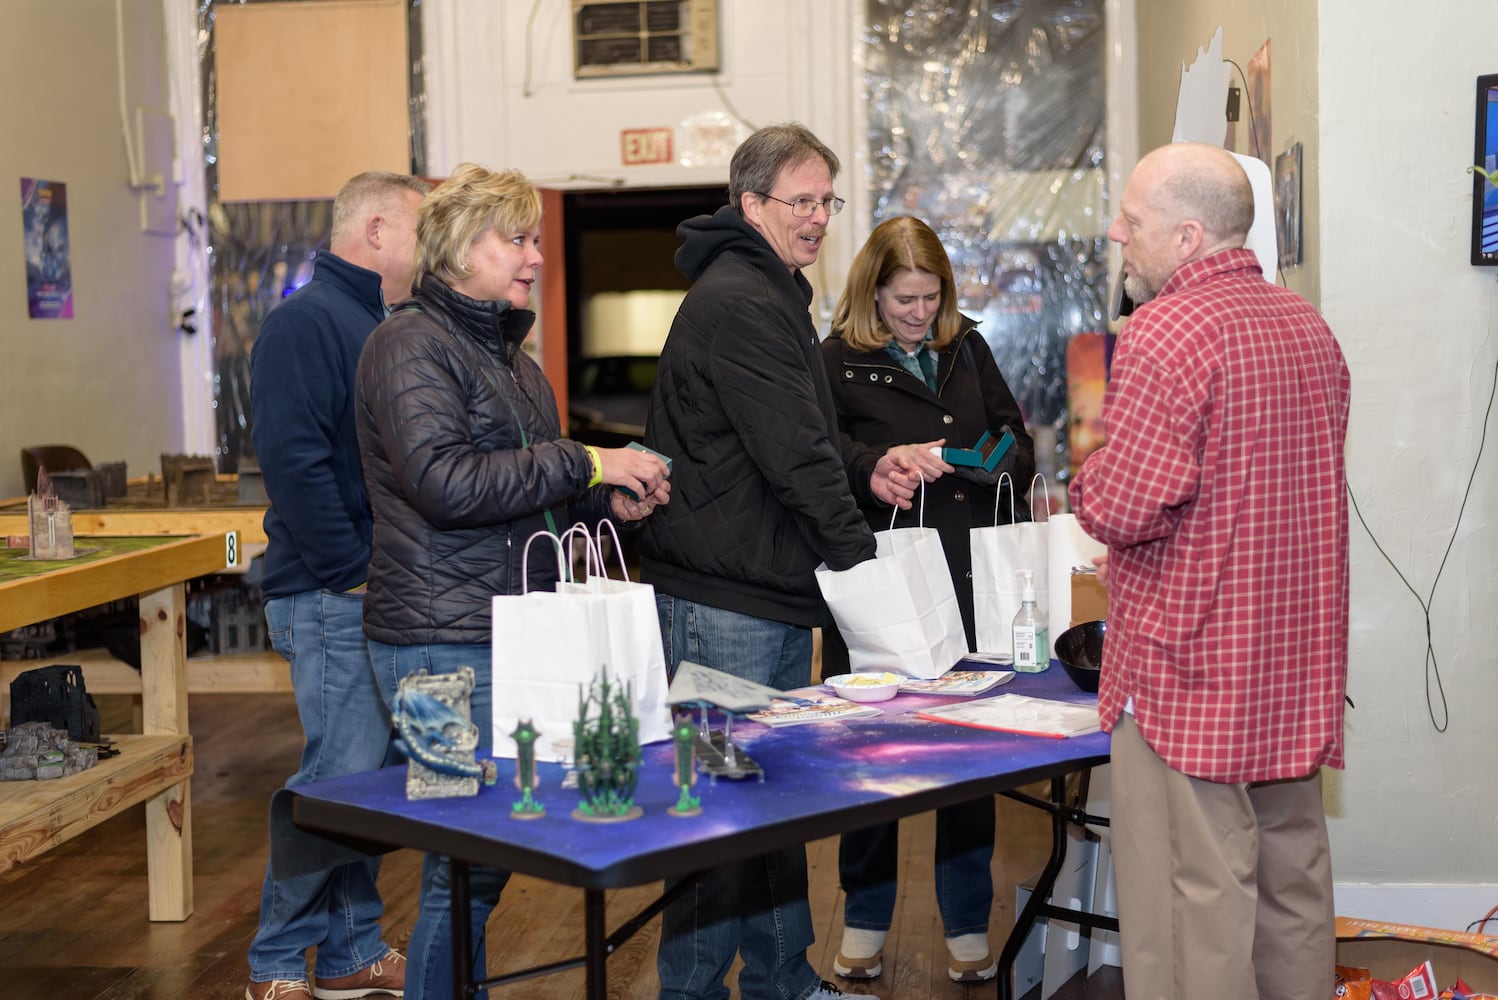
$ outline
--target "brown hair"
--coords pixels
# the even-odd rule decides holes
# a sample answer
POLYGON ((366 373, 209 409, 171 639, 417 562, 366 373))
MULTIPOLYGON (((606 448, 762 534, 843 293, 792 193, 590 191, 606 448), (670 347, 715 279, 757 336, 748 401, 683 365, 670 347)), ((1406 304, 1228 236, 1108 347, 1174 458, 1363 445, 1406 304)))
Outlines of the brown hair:
POLYGON ((787 123, 763 127, 755 132, 736 149, 731 159, 729 171, 729 203, 742 216, 742 196, 747 193, 765 195, 771 190, 783 169, 796 167, 817 158, 827 165, 831 178, 835 180, 840 168, 838 157, 805 126, 799 123, 787 123))
POLYGON ((832 329, 852 350, 880 350, 891 341, 892 335, 880 318, 874 294, 901 270, 924 271, 940 278, 941 303, 932 327, 931 349, 939 351, 948 346, 958 334, 961 323, 951 263, 938 236, 924 222, 912 217, 902 216, 888 219, 875 228, 855 257, 845 287, 834 314, 832 329))

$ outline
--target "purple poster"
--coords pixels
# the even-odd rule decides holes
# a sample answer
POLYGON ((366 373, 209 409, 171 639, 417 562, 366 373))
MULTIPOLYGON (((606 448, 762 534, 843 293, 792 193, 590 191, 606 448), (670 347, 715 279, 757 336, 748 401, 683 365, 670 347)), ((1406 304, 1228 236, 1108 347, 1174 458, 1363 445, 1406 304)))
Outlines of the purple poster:
POLYGON ((65 183, 24 177, 20 180, 25 253, 28 307, 30 318, 73 318, 73 310, 65 183))

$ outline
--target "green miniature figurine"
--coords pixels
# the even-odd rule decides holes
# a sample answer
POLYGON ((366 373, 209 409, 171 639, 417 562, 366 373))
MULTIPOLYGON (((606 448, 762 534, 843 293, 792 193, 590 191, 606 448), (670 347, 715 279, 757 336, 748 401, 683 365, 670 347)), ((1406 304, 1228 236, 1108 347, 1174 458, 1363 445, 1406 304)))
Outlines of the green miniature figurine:
POLYGON ((680 796, 675 806, 668 808, 667 814, 680 817, 693 816, 701 813, 700 798, 691 794, 691 789, 697 780, 695 761, 696 732, 690 715, 675 716, 671 733, 674 745, 674 760, 673 781, 680 789, 680 796))
POLYGON ((572 815, 576 818, 598 822, 610 822, 637 818, 644 811, 632 802, 637 783, 640 759, 639 724, 631 709, 631 690, 628 685, 621 691, 614 689, 605 667, 588 691, 580 690, 578 719, 574 725, 574 756, 579 788, 584 797, 572 815))
POLYGON ((533 791, 536 785, 535 743, 540 734, 529 719, 523 719, 518 722, 516 729, 510 734, 517 746, 515 783, 523 798, 512 805, 512 818, 521 819, 539 818, 545 814, 545 806, 533 799, 533 791))

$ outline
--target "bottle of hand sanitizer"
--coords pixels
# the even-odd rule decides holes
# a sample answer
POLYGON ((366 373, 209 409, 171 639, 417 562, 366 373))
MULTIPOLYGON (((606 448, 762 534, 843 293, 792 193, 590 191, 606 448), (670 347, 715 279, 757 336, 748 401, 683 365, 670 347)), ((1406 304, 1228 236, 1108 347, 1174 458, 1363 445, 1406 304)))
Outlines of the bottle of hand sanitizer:
POLYGON ((1031 570, 1022 570, 1025 580, 1022 596, 1022 606, 1013 619, 1012 633, 1014 670, 1022 672, 1038 672, 1046 670, 1049 665, 1049 643, 1047 622, 1045 616, 1038 608, 1031 570))

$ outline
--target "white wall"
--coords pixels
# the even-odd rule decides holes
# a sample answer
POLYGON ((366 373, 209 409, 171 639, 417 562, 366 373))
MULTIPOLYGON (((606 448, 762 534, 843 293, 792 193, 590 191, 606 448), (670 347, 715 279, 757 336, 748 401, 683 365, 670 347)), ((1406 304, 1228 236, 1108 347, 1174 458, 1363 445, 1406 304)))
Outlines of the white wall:
MULTIPOLYGON (((1348 481, 1372 532, 1422 598, 1429 594, 1453 531, 1478 449, 1498 362, 1498 281, 1493 270, 1471 268, 1468 261, 1475 76, 1498 70, 1498 6, 1483 0, 1455 0, 1414 11, 1396 0, 1368 0, 1356 5, 1320 0, 1320 92, 1311 96, 1321 113, 1321 306, 1346 351, 1353 376, 1353 411, 1348 453, 1348 481)), ((1426 669, 1424 614, 1355 520, 1352 529, 1352 660, 1349 692, 1359 708, 1349 713, 1349 767, 1330 796, 1338 881, 1377 883, 1498 883, 1498 783, 1492 775, 1498 702, 1498 574, 1494 568, 1495 455, 1498 427, 1494 427, 1434 599, 1431 622, 1440 679, 1426 669), (1447 730, 1439 733, 1428 715, 1427 696, 1447 730)), ((1448 926, 1479 919, 1495 899, 1486 898, 1448 926)))
MULTIPOLYGON (((168 287, 174 260, 173 239, 141 232, 138 196, 130 191, 121 121, 115 6, 111 0, 7 0, 0 42, 0 89, 12 96, 0 108, 0 179, 0 397, 0 497, 18 496, 23 490, 17 451, 26 444, 66 443, 77 446, 95 462, 125 459, 132 475, 158 468, 160 452, 182 449, 182 412, 178 336, 169 317, 168 287), (73 319, 29 319, 27 310, 19 188, 21 176, 66 182, 74 306, 73 319)), ((168 103, 160 0, 123 0, 126 101, 132 116, 136 105, 165 108, 168 103)))
MULTIPOLYGON (((465 160, 496 168, 517 167, 540 185, 559 188, 656 187, 724 184, 726 205, 727 163, 702 167, 621 165, 620 132, 626 129, 670 127, 676 130, 676 149, 682 148, 684 120, 706 112, 736 113, 754 127, 794 120, 809 126, 842 159, 841 191, 857 187, 863 166, 855 155, 854 114, 861 84, 851 68, 854 52, 852 2, 791 0, 720 0, 721 73, 573 80, 569 4, 506 0, 425 0, 423 20, 427 95, 429 172, 440 177, 465 160)), ((829 313, 861 233, 849 221, 859 215, 846 212, 831 225, 818 267, 807 274, 829 313)))

